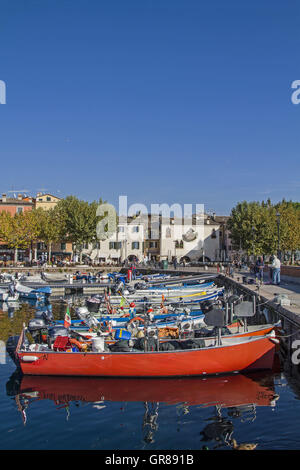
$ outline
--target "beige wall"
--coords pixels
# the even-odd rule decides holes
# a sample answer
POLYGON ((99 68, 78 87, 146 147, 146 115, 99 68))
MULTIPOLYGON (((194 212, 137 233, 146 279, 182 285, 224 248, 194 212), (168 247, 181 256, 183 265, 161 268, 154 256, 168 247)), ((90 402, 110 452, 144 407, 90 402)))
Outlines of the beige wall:
POLYGON ((36 200, 35 207, 38 208, 36 209, 41 208, 45 210, 48 210, 55 207, 56 205, 60 200, 61 199, 50 194, 43 194, 42 195, 38 195, 36 196, 36 200))

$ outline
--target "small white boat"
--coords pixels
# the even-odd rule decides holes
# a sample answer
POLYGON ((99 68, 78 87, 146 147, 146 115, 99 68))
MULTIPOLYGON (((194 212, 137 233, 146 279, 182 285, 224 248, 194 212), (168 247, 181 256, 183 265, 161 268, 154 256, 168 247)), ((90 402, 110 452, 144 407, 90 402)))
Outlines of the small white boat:
POLYGON ((6 283, 10 283, 14 281, 15 280, 15 276, 9 273, 1 273, 0 277, 0 281, 6 283))
POLYGON ((43 272, 41 275, 44 280, 48 282, 66 282, 68 279, 67 275, 63 273, 53 273, 43 272))
POLYGON ((5 289, 0 289, 0 301, 9 302, 17 302, 19 298, 19 295, 16 291, 13 296, 12 293, 8 292, 10 291, 5 289))
POLYGON ((40 274, 36 274, 38 275, 22 275, 22 277, 20 279, 21 282, 28 282, 37 284, 45 284, 45 280, 43 280, 40 274))
POLYGON ((51 292, 51 288, 46 286, 47 287, 39 287, 35 289, 26 286, 19 283, 17 283, 15 287, 15 288, 17 292, 21 298, 26 298, 36 300, 41 300, 46 296, 50 295, 51 292))

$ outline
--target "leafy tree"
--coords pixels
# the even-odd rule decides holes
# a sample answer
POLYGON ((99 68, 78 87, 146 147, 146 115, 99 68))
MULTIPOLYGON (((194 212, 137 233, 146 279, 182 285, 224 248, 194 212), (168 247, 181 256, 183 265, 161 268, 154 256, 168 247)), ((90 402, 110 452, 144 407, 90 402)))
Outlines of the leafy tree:
POLYGON ((298 203, 288 202, 284 200, 274 206, 269 199, 265 202, 248 202, 244 201, 237 204, 232 210, 227 226, 231 233, 232 241, 234 245, 242 248, 248 254, 259 255, 276 253, 278 248, 278 237, 277 214, 279 211, 280 217, 279 234, 280 250, 284 252, 290 252, 293 259, 295 251, 300 248, 300 213, 298 203))
MULTIPOLYGON (((279 231, 279 247, 281 251, 285 253, 288 252, 290 255, 291 260, 293 263, 295 253, 300 247, 300 212, 295 203, 283 201, 276 205, 276 212, 280 214, 279 231)), ((278 235, 277 237, 277 246, 278 244, 278 235)))
POLYGON ((74 196, 68 196, 57 204, 57 210, 62 223, 62 231, 65 240, 73 243, 80 252, 80 262, 82 259, 82 254, 83 244, 91 242, 96 239, 96 232, 97 218, 96 213, 98 205, 96 201, 90 203, 86 201, 80 200, 74 196))
POLYGON ((51 260, 52 244, 58 242, 63 239, 63 232, 64 222, 60 213, 56 206, 48 210, 38 209, 36 211, 39 221, 39 227, 40 231, 39 234, 40 240, 44 241, 47 245, 48 255, 48 260, 51 260))
POLYGON ((38 221, 33 211, 27 211, 23 213, 19 213, 13 216, 9 213, 4 211, 0 213, 0 239, 15 251, 15 262, 17 262, 17 257, 18 249, 24 249, 29 248, 32 242, 37 239, 39 232, 39 226, 38 221))

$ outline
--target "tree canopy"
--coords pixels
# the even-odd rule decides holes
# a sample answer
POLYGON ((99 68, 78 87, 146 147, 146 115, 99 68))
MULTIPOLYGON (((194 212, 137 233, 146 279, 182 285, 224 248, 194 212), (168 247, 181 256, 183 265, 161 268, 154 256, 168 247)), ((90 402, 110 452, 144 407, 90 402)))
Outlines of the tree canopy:
POLYGON ((270 200, 260 202, 239 202, 232 210, 227 226, 230 231, 233 244, 237 249, 240 248, 245 251, 249 255, 269 255, 277 252, 279 241, 279 248, 281 252, 289 253, 292 258, 296 250, 300 250, 300 212, 298 203, 283 200, 276 204, 272 204, 270 200))

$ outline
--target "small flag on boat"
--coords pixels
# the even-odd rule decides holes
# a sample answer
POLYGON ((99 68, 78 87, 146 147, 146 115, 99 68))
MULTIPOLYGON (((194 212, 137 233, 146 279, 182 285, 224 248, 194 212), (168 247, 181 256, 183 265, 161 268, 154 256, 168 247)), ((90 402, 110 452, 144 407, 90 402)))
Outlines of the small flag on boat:
POLYGON ((124 307, 122 306, 126 305, 126 301, 122 295, 120 303, 120 307, 124 307))
POLYGON ((71 318, 69 310, 69 307, 67 307, 67 309, 64 320, 64 328, 69 328, 71 324, 71 318))

